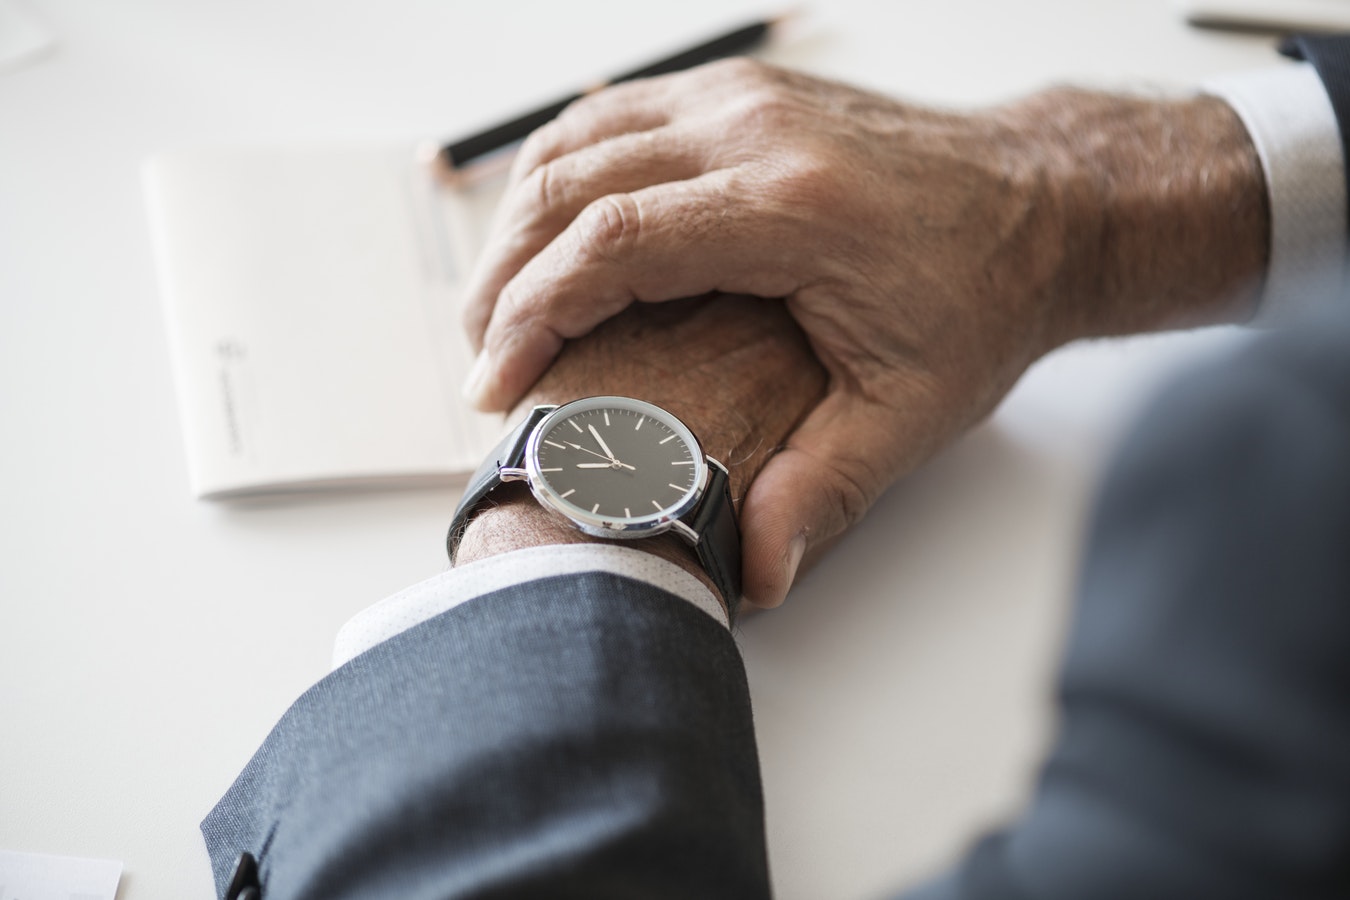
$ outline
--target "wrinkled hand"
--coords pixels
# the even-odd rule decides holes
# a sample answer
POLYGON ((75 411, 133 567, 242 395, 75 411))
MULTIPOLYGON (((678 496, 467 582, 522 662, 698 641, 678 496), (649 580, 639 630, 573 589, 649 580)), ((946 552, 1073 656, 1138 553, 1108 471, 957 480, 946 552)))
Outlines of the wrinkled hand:
MULTIPOLYGON (((1187 134, 1157 112, 1161 105, 1064 91, 970 116, 940 113, 744 60, 734 60, 671 76, 622 85, 580 101, 526 142, 516 162, 499 221, 468 296, 465 327, 483 350, 468 391, 482 408, 506 408, 525 392, 564 345, 635 301, 664 301, 718 290, 783 300, 830 376, 828 391, 759 474, 741 509, 747 547, 746 597, 770 606, 782 601, 802 560, 859 520, 885 488, 991 409, 1034 358, 1079 335, 1155 327, 1181 307, 1164 288, 1177 265, 1190 264, 1193 242, 1133 244, 1129 228, 1150 228, 1163 191, 1144 192, 1122 221, 1109 216, 1130 167, 1107 166, 1114 149, 1106 134, 1079 135, 1089 126, 1118 129, 1135 143, 1165 130, 1170 155, 1185 157, 1187 134), (1140 313, 1138 297, 1154 298, 1140 313)), ((1213 300, 1217 288, 1190 278, 1187 312, 1213 300)), ((1236 121, 1225 109, 1217 114, 1231 131, 1236 121)), ((1209 281, 1233 283, 1228 271, 1209 281)), ((1242 165, 1254 165, 1246 142, 1242 165)))
MULTIPOLYGON (((666 304, 631 308, 605 322, 584 337, 570 342, 531 390, 511 418, 518 418, 536 404, 559 404, 587 396, 610 394, 638 397, 673 412, 695 432, 705 452, 727 466, 733 498, 741 511, 747 487, 799 422, 825 393, 826 377, 799 328, 780 304, 752 298, 717 294, 666 304)), ((523 495, 512 503, 508 489, 495 493, 493 506, 477 515, 467 530, 456 557, 458 564, 530 545, 594 541, 523 495)), ((673 537, 668 541, 639 540, 634 545, 685 566, 697 577, 707 579, 687 545, 673 537)), ((765 579, 764 568, 776 566, 744 528, 742 580, 765 579)))

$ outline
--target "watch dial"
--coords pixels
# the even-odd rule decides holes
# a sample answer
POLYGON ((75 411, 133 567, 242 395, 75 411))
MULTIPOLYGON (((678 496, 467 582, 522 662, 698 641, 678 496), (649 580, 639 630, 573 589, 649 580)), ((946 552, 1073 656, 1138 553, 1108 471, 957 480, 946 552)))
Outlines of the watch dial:
POLYGON ((556 498, 584 513, 610 520, 646 518, 661 514, 680 504, 695 490, 700 467, 689 441, 653 407, 631 408, 612 402, 580 409, 560 419, 539 437, 537 448, 537 475, 556 498))

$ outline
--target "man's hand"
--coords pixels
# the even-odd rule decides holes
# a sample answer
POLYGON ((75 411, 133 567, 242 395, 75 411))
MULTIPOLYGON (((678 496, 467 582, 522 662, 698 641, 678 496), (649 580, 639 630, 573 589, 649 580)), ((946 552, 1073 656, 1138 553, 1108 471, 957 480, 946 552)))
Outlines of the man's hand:
POLYGON ((859 520, 884 489, 994 407, 1032 360, 1074 338, 1233 318, 1249 310, 1264 262, 1268 226, 1259 167, 1242 125, 1219 100, 1145 101, 1073 91, 1047 92, 1009 106, 969 115, 939 113, 740 59, 663 78, 623 85, 580 101, 526 142, 516 163, 498 227, 477 271, 465 324, 482 351, 470 391, 479 406, 504 409, 525 393, 562 346, 635 301, 663 301, 720 290, 783 300, 830 376, 828 390, 765 468, 747 495, 741 518, 755 567, 746 571, 746 598, 765 606, 782 601, 801 559, 859 520))
MULTIPOLYGON (((780 304, 747 297, 713 295, 659 306, 630 309, 569 344, 512 415, 517 419, 536 404, 558 404, 591 395, 618 394, 647 400, 672 412, 693 429, 705 452, 727 465, 733 497, 739 510, 747 487, 797 424, 824 394, 826 377, 800 330, 780 304)), ((593 540, 509 484, 494 493, 494 505, 473 518, 455 557, 460 563, 526 546, 593 540)), ((766 544, 743 526, 743 580, 761 581, 782 562, 766 554, 766 544)), ((632 545, 679 563, 714 587, 687 546, 673 536, 668 540, 639 540, 632 545)))

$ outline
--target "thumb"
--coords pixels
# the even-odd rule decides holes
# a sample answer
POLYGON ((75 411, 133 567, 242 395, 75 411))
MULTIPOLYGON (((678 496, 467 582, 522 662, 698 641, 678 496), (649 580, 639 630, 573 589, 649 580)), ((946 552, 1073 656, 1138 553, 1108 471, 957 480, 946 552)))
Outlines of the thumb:
POLYGON ((894 478, 897 443, 892 410, 835 389, 807 416, 787 440, 787 445, 767 462, 753 481, 743 501, 740 518, 743 538, 743 589, 746 600, 757 606, 774 608, 783 602, 804 560, 813 560, 835 539, 860 520, 894 478))

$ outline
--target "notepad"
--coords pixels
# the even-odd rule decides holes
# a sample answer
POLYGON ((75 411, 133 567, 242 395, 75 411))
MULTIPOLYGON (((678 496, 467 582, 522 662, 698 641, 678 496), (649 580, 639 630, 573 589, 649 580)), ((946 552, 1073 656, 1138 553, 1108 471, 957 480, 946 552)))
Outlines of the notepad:
POLYGON ((1339 31, 1350 30, 1350 0, 1177 0, 1185 16, 1192 24, 1282 31, 1339 31))
POLYGON ((459 324, 461 290, 501 190, 500 181, 452 189, 440 184, 411 144, 187 149, 157 155, 145 165, 144 182, 192 490, 200 498, 328 488, 455 483, 475 468, 502 430, 500 417, 476 413, 460 395, 473 355, 459 324))

